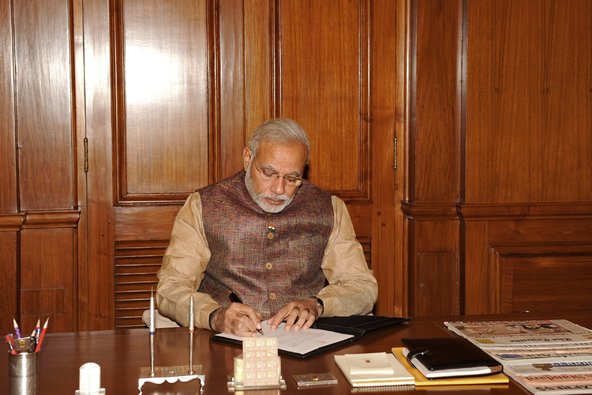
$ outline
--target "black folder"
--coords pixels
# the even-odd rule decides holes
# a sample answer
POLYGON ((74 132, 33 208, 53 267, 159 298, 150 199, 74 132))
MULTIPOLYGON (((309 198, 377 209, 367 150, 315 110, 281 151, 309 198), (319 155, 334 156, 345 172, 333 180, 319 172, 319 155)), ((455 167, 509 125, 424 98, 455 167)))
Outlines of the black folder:
POLYGON ((352 334, 358 339, 368 332, 377 330, 401 324, 409 320, 407 317, 391 317, 371 315, 352 315, 354 316, 336 317, 321 317, 316 320, 312 327, 314 328, 328 330, 341 333, 352 334))
POLYGON ((502 365, 487 353, 466 339, 459 337, 443 337, 441 338, 403 338, 401 340, 406 350, 406 358, 428 378, 465 376, 472 375, 483 375, 495 373, 502 371, 502 365))

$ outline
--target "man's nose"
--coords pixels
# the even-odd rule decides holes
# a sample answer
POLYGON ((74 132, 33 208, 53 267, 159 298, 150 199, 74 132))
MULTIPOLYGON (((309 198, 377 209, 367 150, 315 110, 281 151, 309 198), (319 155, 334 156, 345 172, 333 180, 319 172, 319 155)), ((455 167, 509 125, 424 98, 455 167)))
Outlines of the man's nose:
POLYGON ((271 185, 271 188, 270 188, 272 192, 278 195, 280 195, 284 194, 285 190, 285 179, 281 176, 277 176, 279 177, 274 178, 271 185))

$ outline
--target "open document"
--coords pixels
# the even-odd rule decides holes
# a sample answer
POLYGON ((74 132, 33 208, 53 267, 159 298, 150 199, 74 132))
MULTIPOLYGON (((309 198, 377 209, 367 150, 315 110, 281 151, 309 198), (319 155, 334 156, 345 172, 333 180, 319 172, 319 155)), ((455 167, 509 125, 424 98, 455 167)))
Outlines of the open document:
POLYGON ((504 372, 513 378, 528 390, 535 394, 592 394, 592 330, 562 319, 555 320, 495 321, 481 321, 449 322, 445 323, 450 330, 470 340, 504 365, 504 372))
MULTIPOLYGON (((278 342, 278 349, 281 354, 302 358, 308 357, 340 346, 355 341, 355 336, 351 334, 345 334, 326 330, 310 328, 305 330, 287 332, 284 330, 285 324, 281 323, 277 330, 272 331, 267 321, 261 321, 263 335, 256 335, 260 336, 276 337, 278 342)), ((242 337, 224 333, 219 333, 213 336, 214 340, 224 341, 238 344, 242 342, 242 337)))

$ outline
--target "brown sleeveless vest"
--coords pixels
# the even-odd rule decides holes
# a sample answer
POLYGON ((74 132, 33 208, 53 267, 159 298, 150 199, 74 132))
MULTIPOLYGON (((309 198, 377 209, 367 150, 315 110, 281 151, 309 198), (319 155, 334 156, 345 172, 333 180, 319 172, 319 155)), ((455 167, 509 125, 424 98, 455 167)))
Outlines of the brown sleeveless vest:
POLYGON ((228 293, 233 291, 247 304, 251 305, 267 319, 289 301, 315 295, 325 284, 325 278, 321 269, 324 253, 333 225, 333 210, 330 194, 311 184, 305 182, 296 193, 293 202, 278 214, 264 212, 251 198, 244 184, 245 172, 241 171, 230 178, 199 190, 203 209, 203 222, 206 236, 211 252, 211 258, 198 291, 208 293, 222 306, 230 304, 228 293))

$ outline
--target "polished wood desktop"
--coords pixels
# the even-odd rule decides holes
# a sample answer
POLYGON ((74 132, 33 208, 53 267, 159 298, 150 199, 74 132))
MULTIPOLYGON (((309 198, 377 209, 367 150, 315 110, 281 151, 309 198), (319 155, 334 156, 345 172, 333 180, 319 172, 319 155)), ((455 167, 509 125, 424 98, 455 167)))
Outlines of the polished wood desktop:
MULTIPOLYGON (((101 367, 101 386, 106 388, 107 395, 137 394, 139 369, 150 365, 148 329, 122 330, 47 334, 39 358, 39 368, 38 395, 55 394, 65 395, 72 394, 79 388, 79 367, 86 362, 97 362, 101 367)), ((444 320, 459 319, 497 319, 501 317, 450 317, 423 319, 413 319, 408 323, 367 334, 359 341, 314 357, 303 359, 281 356, 282 375, 288 385, 286 390, 244 391, 246 395, 266 394, 340 395, 352 392, 350 385, 334 362, 334 354, 390 351, 392 347, 401 345, 400 339, 404 337, 425 337, 450 335, 443 325, 444 320), (317 388, 298 389, 292 378, 294 374, 316 373, 332 372, 338 380, 338 384, 317 388)), ((206 376, 205 394, 228 394, 227 381, 233 370, 233 358, 243 352, 239 346, 211 340, 212 332, 198 329, 194 335, 194 365, 201 364, 206 376)), ((186 328, 158 329, 155 338, 155 366, 188 365, 188 332, 186 328)), ((457 394, 523 394, 528 393, 512 381, 508 385, 478 386, 469 388, 423 389, 415 391, 401 391, 391 392, 400 395, 422 392, 436 392, 440 395, 457 394)), ((197 380, 185 383, 145 384, 142 389, 142 394, 200 394, 197 380)), ((565 316, 553 315, 540 316, 528 315, 514 316, 504 315, 503 319, 554 318, 565 318, 587 327, 592 327, 592 313, 565 316)), ((0 394, 8 393, 7 357, 0 358, 0 394)))

